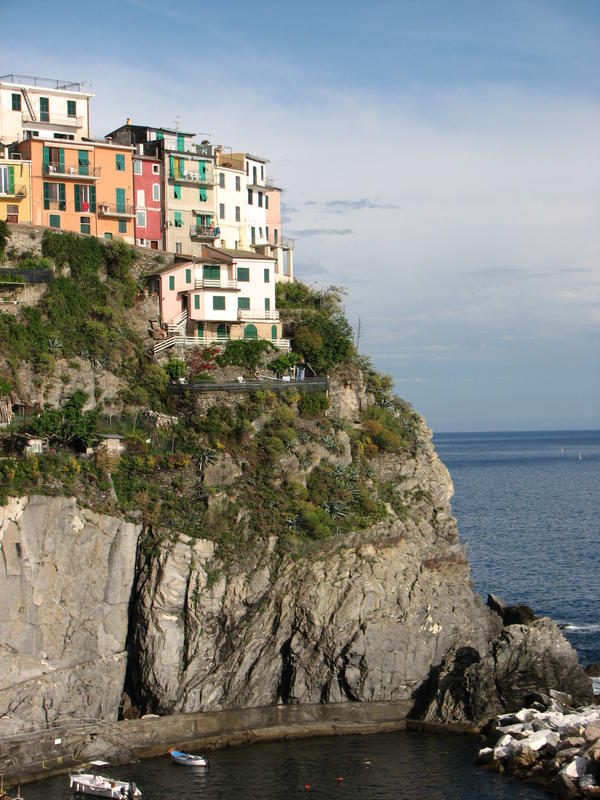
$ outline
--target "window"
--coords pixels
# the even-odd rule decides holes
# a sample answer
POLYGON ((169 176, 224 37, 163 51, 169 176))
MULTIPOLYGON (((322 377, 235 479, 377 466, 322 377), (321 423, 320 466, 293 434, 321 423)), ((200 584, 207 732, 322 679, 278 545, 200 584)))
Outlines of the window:
POLYGON ((253 168, 253 183, 256 184, 257 184, 257 168, 255 165, 253 168))
POLYGON ((246 176, 250 175, 249 174, 249 165, 248 161, 246 161, 245 168, 246 176))
POLYGON ((270 300, 269 298, 265 298, 264 303, 265 311, 270 311, 270 300))
POLYGON ((202 182, 206 181, 206 162, 202 161, 199 161, 199 178, 202 182))
POLYGON ((64 148, 43 146, 43 170, 44 174, 65 174, 64 148))
POLYGON ((116 154, 115 156, 116 170, 119 171, 125 171, 125 158, 124 154, 116 154))
POLYGON ((264 167, 265 166, 261 165, 261 180, 264 180, 264 167))
POLYGON ((278 229, 275 228, 273 232, 274 238, 274 244, 278 244, 278 229))
POLYGON ((206 189, 200 187, 199 192, 199 201, 202 202, 207 202, 207 193, 206 189))
POLYGON ((224 189, 225 187, 225 174, 223 173, 219 173, 219 187, 224 189))
POLYGON ((185 143, 184 136, 180 134, 177 134, 177 151, 182 152, 185 150, 185 143))
POLYGON ((66 202, 65 183, 48 183, 44 182, 43 187, 43 195, 44 209, 51 210, 55 210, 53 209, 64 211, 66 210, 66 202))
POLYGON ((83 234, 90 234, 90 217, 82 216, 80 219, 80 232, 83 234))
POLYGON ((125 194, 125 188, 116 188, 116 209, 117 213, 126 213, 125 194))
POLYGON ((113 234, 110 232, 105 232, 103 235, 105 239, 111 239, 113 238, 113 234))
POLYGON ((89 155, 89 151, 78 151, 78 174, 83 175, 90 175, 89 155))
POLYGON ((182 217, 181 212, 176 211, 175 213, 174 211, 174 227, 179 228, 183 227, 182 226, 182 217))
POLYGON ((252 189, 248 189, 248 204, 251 205, 252 205, 253 199, 253 191, 252 189))
POLYGON ((152 173, 155 174, 159 174, 160 169, 159 164, 153 164, 152 167, 152 173))
POLYGON ((240 191, 241 189, 241 179, 239 175, 236 175, 235 178, 235 189, 236 191, 240 191))
POLYGON ((219 323, 217 326, 217 339, 227 339, 229 336, 229 328, 227 323, 219 323))
POLYGON ((51 214, 49 216, 49 226, 52 227, 56 228, 60 228, 60 216, 51 214))
POLYGON ((269 205, 269 198, 268 194, 265 194, 265 209, 267 209, 268 211, 269 205))
POLYGON ((21 111, 21 95, 16 93, 11 94, 12 106, 12 110, 15 111, 21 111))
POLYGON ((263 237, 263 232, 262 227, 259 227, 259 238, 262 239, 263 237))
POLYGON ((213 296, 213 310, 225 310, 225 296, 213 296))
POLYGON ((136 193, 136 205, 141 209, 145 208, 145 190, 143 189, 138 189, 136 193))
POLYGON ((250 278, 249 271, 249 267, 237 267, 237 280, 240 282, 249 282, 250 278))
POLYGON ((174 275, 170 275, 169 278, 169 290, 173 291, 174 289, 175 291, 175 277, 174 275))
POLYGON ((220 267, 217 265, 203 265, 203 279, 207 280, 218 281, 220 280, 220 267))
POLYGON ((204 335, 204 326, 203 322, 198 322, 197 325, 197 336, 199 337, 203 337, 204 335))
POLYGON ((258 192, 258 206, 262 208, 263 206, 263 192, 259 191, 258 192))
POLYGON ((256 231, 255 227, 251 227, 251 244, 255 244, 256 242, 256 231))
POLYGON ((160 184, 156 183, 155 182, 152 186, 153 196, 153 200, 156 201, 160 201, 160 184))
POLYGON ((269 283, 270 279, 270 270, 267 268, 265 268, 264 271, 264 281, 265 283, 269 283))
POLYGON ((145 228, 147 224, 147 216, 145 210, 138 210, 136 214, 136 220, 138 228, 145 228))
POLYGON ((277 335, 277 327, 276 325, 272 325, 271 328, 271 337, 274 341, 275 340, 278 338, 277 335))
POLYGON ((191 283, 191 270, 190 268, 186 268, 185 271, 185 279, 186 283, 191 283))
POLYGON ((178 254, 181 254, 182 252, 182 244, 181 242, 177 242, 176 244, 176 248, 175 252, 178 254))
POLYGON ((156 132, 156 141, 161 141, 164 139, 164 135, 162 131, 161 132, 160 130, 156 132))
POLYGON ((240 222, 241 215, 241 211, 239 206, 236 206, 235 209, 235 220, 236 222, 240 222))
POLYGON ((194 297, 194 308, 197 310, 201 309, 200 308, 200 296, 197 294, 195 294, 194 297))
POLYGON ((72 100, 67 100, 67 115, 70 117, 75 117, 76 115, 76 101, 72 100))
POLYGON ((223 203, 219 204, 219 218, 222 220, 226 219, 225 218, 225 206, 223 203))
POLYGON ((265 237, 268 243, 269 237, 269 229, 267 225, 265 228, 265 237))
POLYGON ((174 184, 173 187, 173 195, 174 199, 181 199, 181 186, 178 184, 174 184))
POLYGON ((14 166, 7 166, 5 167, 0 167, 0 195, 14 195, 14 166))
POLYGON ((118 232, 121 233, 127 233, 127 220, 119 220, 118 223, 118 232))
POLYGON ((141 160, 137 159, 133 161, 133 173, 136 175, 142 175, 143 173, 143 165, 141 160))
POLYGON ((248 297, 239 297, 238 295, 238 309, 241 310, 249 310, 250 308, 250 298, 248 297))
POLYGON ((40 122, 49 122, 49 98, 40 97, 39 103, 40 107, 40 122))
POLYGON ((74 208, 76 212, 89 212, 96 213, 96 187, 94 186, 82 185, 74 184, 74 208))

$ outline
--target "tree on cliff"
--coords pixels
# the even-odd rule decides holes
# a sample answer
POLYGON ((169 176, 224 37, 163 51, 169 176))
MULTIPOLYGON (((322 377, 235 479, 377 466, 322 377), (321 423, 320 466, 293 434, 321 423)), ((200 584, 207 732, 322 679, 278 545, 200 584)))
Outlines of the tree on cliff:
POLYGON ((61 410, 47 408, 33 421, 31 428, 34 433, 48 437, 50 442, 65 446, 70 446, 77 450, 84 450, 89 447, 96 433, 97 421, 97 411, 82 412, 88 396, 85 392, 78 390, 71 395, 61 410))

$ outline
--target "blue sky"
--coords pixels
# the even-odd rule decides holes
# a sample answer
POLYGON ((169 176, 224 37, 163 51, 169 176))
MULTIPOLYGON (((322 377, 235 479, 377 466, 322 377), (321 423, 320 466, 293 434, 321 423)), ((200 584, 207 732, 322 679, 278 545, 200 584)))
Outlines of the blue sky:
POLYGON ((184 0, 173 7, 150 0, 123 0, 73 6, 58 0, 51 15, 41 2, 28 3, 21 16, 29 36, 3 42, 1 71, 85 80, 96 94, 92 109, 92 133, 100 136, 125 121, 173 125, 209 136, 213 142, 266 155, 271 175, 284 187, 285 232, 296 237, 296 275, 310 283, 346 285, 346 314, 361 330, 360 349, 394 377, 397 392, 414 405, 437 431, 600 427, 600 106, 600 2, 593 1, 399 0, 395 2, 237 2, 207 7, 184 0))

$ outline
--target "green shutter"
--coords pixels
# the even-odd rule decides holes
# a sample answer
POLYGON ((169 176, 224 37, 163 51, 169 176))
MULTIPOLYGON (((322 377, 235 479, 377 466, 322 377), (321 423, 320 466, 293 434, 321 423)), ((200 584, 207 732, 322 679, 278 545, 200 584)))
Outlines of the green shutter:
POLYGON ((277 327, 276 325, 272 325, 271 330, 271 336, 273 340, 277 339, 277 327))
POLYGON ((66 210, 66 198, 65 183, 61 183, 59 186, 59 210, 64 211, 66 210))
POLYGON ((237 267, 237 280, 241 282, 247 282, 250 280, 249 271, 249 267, 237 267))
POLYGON ((76 116, 76 102, 71 100, 67 100, 67 115, 72 117, 76 116))
POLYGON ((204 335, 204 323, 202 322, 198 322, 197 325, 197 336, 199 337, 203 337, 204 335))
POLYGON ((51 214, 50 216, 49 214, 49 226, 52 227, 56 228, 60 228, 60 216, 51 214))
POLYGON ((48 173, 49 155, 49 149, 46 145, 43 148, 43 173, 46 174, 48 173))
POLYGON ((200 296, 197 294, 195 294, 194 297, 194 307, 197 311, 200 307, 200 296))
POLYGON ((172 274, 170 277, 169 275, 169 290, 174 290, 175 288, 175 278, 172 274))
POLYGON ((269 272, 270 272, 268 268, 265 268, 264 271, 264 282, 267 283, 268 283, 270 279, 269 272))
POLYGON ((178 184, 174 184, 173 187, 173 193, 174 199, 181 199, 181 186, 178 184))
POLYGON ((80 185, 74 184, 74 203, 76 212, 81 212, 81 189, 80 185))
POLYGON ((250 298, 248 297, 239 297, 238 295, 238 309, 247 310, 251 309, 250 308, 250 298))
POLYGON ((206 189, 200 187, 199 192, 199 198, 200 202, 206 202, 207 200, 207 193, 206 189))
POLYGON ((182 221, 181 212, 176 211, 175 213, 174 211, 174 219, 175 227, 182 227, 182 221))
POLYGON ((186 283, 190 283, 191 281, 191 269, 187 268, 186 267, 185 273, 185 277, 186 283))
POLYGON ((184 151, 185 147, 185 143, 183 135, 179 134, 177 134, 177 150, 181 152, 184 151))
POLYGON ((203 265, 203 279, 218 280, 220 279, 220 267, 213 265, 203 265))
POLYGON ((264 304, 265 306, 265 311, 270 311, 270 300, 269 298, 265 298, 264 304))
POLYGON ((49 122, 49 98, 40 97, 40 121, 45 122, 49 122))
POLYGON ((48 210, 50 206, 50 184, 44 181, 43 186, 43 199, 44 209, 48 210))
POLYGON ((62 175, 65 171, 65 163, 64 150, 63 148, 59 148, 59 171, 62 175))
POLYGON ((199 164, 199 175, 201 180, 205 180, 206 178, 206 162, 200 161, 199 164))
POLYGON ((217 326, 217 338, 224 339, 228 338, 229 333, 227 323, 219 323, 217 326))
POLYGON ((244 329, 244 339, 258 339, 257 329, 254 324, 247 324, 244 329))
POLYGON ((156 134, 156 140, 158 141, 162 141, 164 138, 162 131, 157 131, 156 134))
POLYGON ((119 171, 125 171, 125 156, 122 154, 116 154, 115 156, 116 170, 119 171))
POLYGON ((89 175, 89 155, 88 151, 78 151, 78 173, 81 175, 89 175))
POLYGON ((225 310, 225 296, 213 296, 213 310, 225 310))
POLYGON ((89 186, 90 209, 89 207, 90 212, 96 212, 96 186, 89 186))
POLYGON ((10 195, 14 195, 14 166, 8 166, 8 190, 10 195))
POLYGON ((118 232, 121 233, 127 233, 127 220, 119 220, 118 223, 118 232))
POLYGON ((169 156, 169 174, 171 178, 175 177, 174 157, 172 156, 173 155, 169 156))
POLYGON ((116 188, 116 209, 118 213, 125 213, 125 189, 121 188, 116 188))

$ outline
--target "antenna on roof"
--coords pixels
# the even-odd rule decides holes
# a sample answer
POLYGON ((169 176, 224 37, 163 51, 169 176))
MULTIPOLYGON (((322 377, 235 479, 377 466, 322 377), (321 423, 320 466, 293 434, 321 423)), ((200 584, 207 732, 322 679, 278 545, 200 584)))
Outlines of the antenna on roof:
POLYGON ((180 117, 179 113, 178 113, 175 118, 174 122, 176 131, 178 131, 180 126, 180 117))

